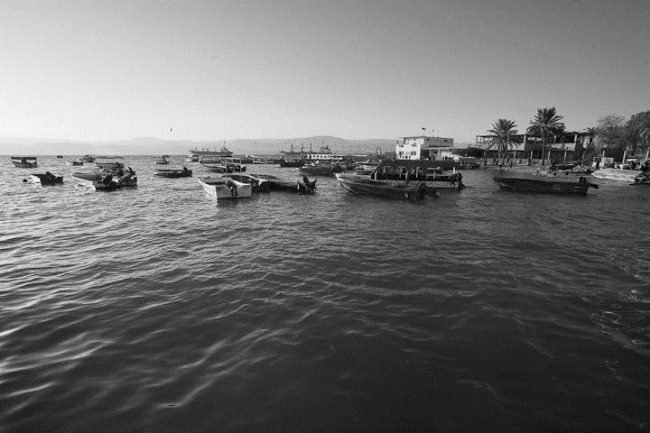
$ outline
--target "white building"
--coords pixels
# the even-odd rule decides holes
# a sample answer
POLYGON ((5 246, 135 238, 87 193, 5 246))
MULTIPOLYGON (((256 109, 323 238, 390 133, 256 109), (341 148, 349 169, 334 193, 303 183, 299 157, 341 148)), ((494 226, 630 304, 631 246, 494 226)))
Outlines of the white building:
POLYGON ((439 160, 453 157, 452 148, 453 150, 453 138, 434 137, 424 136, 416 136, 412 137, 403 137, 401 144, 398 140, 395 151, 397 159, 404 160, 439 160))

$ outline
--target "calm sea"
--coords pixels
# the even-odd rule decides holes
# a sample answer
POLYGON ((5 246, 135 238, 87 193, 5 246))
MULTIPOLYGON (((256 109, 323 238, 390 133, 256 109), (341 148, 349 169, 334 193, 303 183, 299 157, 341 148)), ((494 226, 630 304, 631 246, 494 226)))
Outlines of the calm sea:
MULTIPOLYGON (((139 176, 138 188, 96 193, 75 185, 70 173, 80 170, 53 156, 39 158, 39 171, 65 175, 63 186, 41 187, 22 182, 33 171, 13 168, 7 155, 0 162, 0 432, 326 432, 501 431, 633 432, 650 430, 650 189, 604 180, 584 197, 516 194, 498 190, 490 170, 464 171, 465 191, 442 191, 439 198, 412 203, 352 195, 331 178, 318 178, 316 196, 270 193, 237 202, 217 202, 203 192, 196 178, 156 179, 152 156, 126 157, 139 176)), ((294 178, 298 171, 265 165, 248 165, 248 170, 294 178)), ((201 166, 185 163, 199 175, 201 166)), ((182 156, 174 156, 173 163, 184 164, 182 156)))

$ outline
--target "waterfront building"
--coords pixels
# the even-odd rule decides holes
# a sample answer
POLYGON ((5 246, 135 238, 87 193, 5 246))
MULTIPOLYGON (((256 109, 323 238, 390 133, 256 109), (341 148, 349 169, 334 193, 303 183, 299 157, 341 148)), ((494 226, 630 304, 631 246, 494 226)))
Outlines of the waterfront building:
MULTIPOLYGON (((581 157, 584 149, 583 144, 588 134, 581 132, 564 131, 563 135, 554 138, 551 142, 546 144, 546 154, 544 159, 559 162, 564 162, 577 159, 581 157)), ((542 141, 540 137, 536 137, 529 134, 517 134, 512 136, 519 141, 520 145, 512 149, 508 152, 510 157, 516 160, 527 159, 529 158, 534 161, 542 159, 542 141)), ((493 135, 476 135, 475 147, 486 150, 485 159, 498 158, 498 149, 487 149, 494 137, 493 135)))
POLYGON ((439 160, 453 157, 453 138, 436 137, 421 135, 422 136, 402 137, 402 142, 398 141, 395 148, 396 158, 399 160, 439 160))

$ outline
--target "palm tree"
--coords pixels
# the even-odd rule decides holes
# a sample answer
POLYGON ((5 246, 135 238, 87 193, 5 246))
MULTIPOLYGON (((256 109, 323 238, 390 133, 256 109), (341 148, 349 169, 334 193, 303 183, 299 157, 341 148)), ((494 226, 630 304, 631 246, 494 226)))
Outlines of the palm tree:
POLYGON ((502 164, 505 163, 505 157, 509 150, 520 144, 519 140, 516 136, 518 132, 515 128, 517 127, 514 121, 503 119, 498 119, 487 132, 493 135, 486 150, 493 148, 496 148, 500 159, 503 155, 502 164))
POLYGON ((593 144, 596 136, 597 134, 597 128, 595 127, 589 127, 584 129, 586 136, 588 140, 587 144, 588 148, 593 148, 593 144))
POLYGON ((561 122, 564 116, 557 115, 555 106, 550 108, 538 109, 537 114, 533 120, 531 120, 527 132, 532 135, 542 138, 542 165, 545 165, 545 156, 546 146, 549 142, 549 138, 561 135, 565 128, 565 124, 561 122))

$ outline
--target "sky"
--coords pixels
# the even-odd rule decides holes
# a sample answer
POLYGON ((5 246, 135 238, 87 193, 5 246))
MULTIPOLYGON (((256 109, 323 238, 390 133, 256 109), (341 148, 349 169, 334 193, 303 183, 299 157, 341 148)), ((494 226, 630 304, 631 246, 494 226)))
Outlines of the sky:
POLYGON ((650 3, 646 1, 436 1, 332 1, 34 2, 0 0, 0 138, 94 140, 122 140, 140 137, 155 137, 170 140, 206 140, 288 138, 330 135, 352 140, 410 136, 424 134, 455 138, 455 142, 473 142, 476 135, 485 134, 498 118, 514 120, 522 133, 539 108, 555 107, 570 131, 596 125, 598 119, 611 114, 627 117, 650 109, 650 3))

